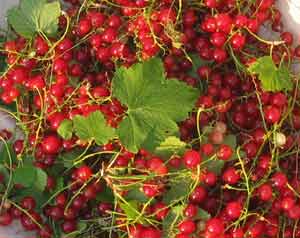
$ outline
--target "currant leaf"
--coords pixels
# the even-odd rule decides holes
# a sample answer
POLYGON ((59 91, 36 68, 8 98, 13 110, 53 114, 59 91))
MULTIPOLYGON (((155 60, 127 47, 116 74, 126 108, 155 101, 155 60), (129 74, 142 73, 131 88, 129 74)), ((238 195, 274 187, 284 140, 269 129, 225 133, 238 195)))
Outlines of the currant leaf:
POLYGON ((115 131, 114 128, 110 127, 106 124, 106 121, 102 113, 98 111, 97 111, 90 114, 86 117, 82 116, 75 116, 73 120, 74 128, 76 135, 82 140, 86 141, 91 140, 95 140, 95 142, 99 145, 106 144, 109 140, 113 139, 115 135, 115 131))
POLYGON ((184 120, 192 109, 198 96, 198 90, 191 87, 184 83, 177 80, 167 80, 164 75, 163 65, 161 59, 153 58, 151 60, 136 64, 129 68, 122 67, 117 69, 112 82, 112 88, 113 96, 119 99, 122 103, 126 105, 128 109, 125 117, 117 130, 117 132, 122 143, 127 149, 133 152, 137 152, 142 145, 146 147, 155 148, 153 144, 157 145, 167 137, 176 133, 178 130, 177 122, 184 120))
POLYGON ((215 159, 212 160, 206 157, 205 157, 203 162, 203 166, 209 171, 215 173, 216 175, 220 175, 222 171, 225 164, 225 162, 223 160, 215 159))
POLYGON ((20 184, 26 187, 34 188, 35 190, 42 191, 44 190, 47 184, 47 174, 42 170, 31 165, 27 165, 22 167, 17 168, 14 172, 13 180, 15 184, 20 184))
POLYGON ((191 180, 193 179, 183 178, 179 178, 175 180, 170 182, 169 187, 170 185, 170 189, 166 192, 165 193, 163 198, 163 202, 167 204, 170 204, 174 202, 177 202, 184 199, 190 194, 193 181, 191 180))
POLYGON ((258 77, 261 82, 262 86, 262 88, 266 91, 270 91, 274 92, 281 91, 289 91, 293 89, 293 81, 290 74, 289 69, 284 65, 283 64, 278 67, 275 64, 270 56, 265 56, 260 58, 259 58, 255 61, 257 62, 252 63, 248 69, 249 70, 251 74, 258 74, 258 77))
POLYGON ((177 232, 174 232, 178 222, 179 222, 183 215, 184 206, 182 205, 175 205, 177 206, 173 206, 168 214, 162 223, 163 229, 163 238, 168 238, 175 237, 176 233, 177 232))
POLYGON ((178 137, 174 136, 169 136, 171 137, 167 137, 155 150, 155 154, 161 156, 167 157, 168 158, 174 154, 177 154, 182 155, 184 152, 186 147, 186 143, 180 140, 178 137))
POLYGON ((63 120, 58 128, 57 132, 58 132, 59 135, 64 139, 68 140, 72 138, 72 136, 73 124, 71 120, 67 119, 66 119, 64 120, 63 120))
POLYGON ((59 17, 61 13, 60 5, 59 1, 48 3, 47 4, 47 0, 22 0, 19 7, 14 7, 8 11, 8 21, 17 33, 24 37, 29 39, 34 37, 35 33, 44 33, 45 35, 52 36, 57 32, 58 28, 58 23, 59 17))

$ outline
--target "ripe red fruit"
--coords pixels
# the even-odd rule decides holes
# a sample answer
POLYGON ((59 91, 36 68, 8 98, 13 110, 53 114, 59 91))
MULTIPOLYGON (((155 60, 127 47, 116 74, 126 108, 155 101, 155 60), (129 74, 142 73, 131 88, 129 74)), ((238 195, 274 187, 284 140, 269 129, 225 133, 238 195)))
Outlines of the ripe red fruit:
POLYGON ((148 197, 154 197, 158 195, 160 193, 159 186, 153 183, 147 183, 143 185, 143 190, 144 194, 148 197))
POLYGON ((140 224, 136 224, 129 227, 129 238, 142 238, 141 235, 144 229, 144 227, 140 224))
POLYGON ((212 144, 210 143, 205 143, 207 144, 203 144, 200 149, 201 149, 201 152, 206 156, 211 156, 213 154, 214 150, 214 148, 212 144))
POLYGON ((237 202, 233 201, 235 202, 231 202, 226 205, 226 213, 228 217, 232 219, 236 219, 239 218, 242 212, 243 207, 242 206, 240 202, 237 202))
POLYGON ((234 168, 232 167, 228 167, 230 168, 227 168, 224 172, 222 177, 224 182, 229 183, 227 184, 233 185, 237 183, 240 179, 240 175, 238 171, 234 168))
POLYGON ((31 211, 30 213, 31 217, 25 214, 22 215, 20 220, 22 225, 25 230, 30 231, 38 229, 40 227, 35 223, 40 223, 41 219, 42 220, 39 214, 34 211, 31 211))
POLYGON ((257 193, 259 197, 262 201, 269 201, 272 197, 273 193, 272 195, 272 187, 268 184, 264 184, 262 185, 258 188, 257 193))
POLYGON ((265 106, 264 112, 265 118, 268 123, 273 124, 277 123, 280 120, 281 116, 281 112, 279 108, 275 106, 267 106, 266 108, 265 106))
POLYGON ((190 197, 190 201, 194 203, 200 203, 204 201, 207 196, 207 192, 205 188, 201 186, 197 186, 199 187, 196 187, 194 191, 191 193, 190 197))
POLYGON ((92 26, 92 24, 90 20, 86 18, 87 19, 81 19, 78 24, 78 33, 80 36, 84 36, 85 35, 91 30, 92 26))
POLYGON ((69 220, 64 222, 61 225, 61 227, 64 233, 70 233, 76 230, 77 228, 77 226, 76 221, 69 220))
POLYGON ((60 151, 62 144, 62 142, 58 136, 54 135, 47 135, 49 136, 45 136, 42 140, 42 149, 45 154, 56 154, 60 151))
POLYGON ((244 46, 246 42, 246 37, 239 33, 237 33, 233 35, 231 39, 231 45, 233 49, 237 51, 242 49, 244 46))
POLYGON ((189 203, 185 209, 184 211, 184 215, 189 218, 192 218, 196 216, 198 211, 198 206, 193 204, 189 203))
POLYGON ((163 202, 159 202, 157 203, 153 206, 154 212, 155 215, 158 220, 162 220, 168 215, 169 209, 163 202))
POLYGON ((295 198, 291 196, 286 196, 288 197, 284 197, 281 201, 281 208, 286 211, 288 211, 294 207, 295 205, 295 198))
POLYGON ((5 226, 7 226, 11 224, 13 219, 13 218, 9 212, 5 212, 1 214, 0 217, 0 225, 5 226))
POLYGON ((224 144, 220 146, 217 152, 217 157, 222 160, 226 160, 225 161, 229 159, 230 159, 233 154, 233 150, 232 149, 229 145, 224 144))
POLYGON ((186 152, 183 157, 183 161, 186 167, 190 169, 194 169, 195 168, 201 163, 202 159, 202 158, 199 153, 200 152, 198 152, 194 150, 190 150, 186 152))
POLYGON ((182 222, 181 222, 178 226, 179 231, 183 234, 191 234, 195 232, 196 230, 196 224, 191 220, 186 220, 182 222))
POLYGON ((143 229, 140 236, 142 238, 161 238, 162 236, 162 232, 159 230, 155 228, 149 227, 147 227, 143 229))
POLYGON ((84 165, 80 167, 76 170, 75 174, 76 172, 76 178, 82 181, 83 182, 87 181, 92 175, 93 174, 91 168, 88 166, 84 165))
POLYGON ((159 175, 164 175, 168 173, 168 170, 162 159, 161 159, 158 157, 153 157, 147 161, 147 166, 149 170, 154 172, 155 173, 159 175))
POLYGON ((34 209, 36 205, 35 199, 33 197, 29 196, 25 197, 21 200, 21 205, 24 209, 29 210, 29 211, 34 209))
POLYGON ((222 220, 218 218, 212 218, 207 221, 205 230, 209 233, 214 237, 216 237, 221 236, 224 232, 224 224, 222 220))

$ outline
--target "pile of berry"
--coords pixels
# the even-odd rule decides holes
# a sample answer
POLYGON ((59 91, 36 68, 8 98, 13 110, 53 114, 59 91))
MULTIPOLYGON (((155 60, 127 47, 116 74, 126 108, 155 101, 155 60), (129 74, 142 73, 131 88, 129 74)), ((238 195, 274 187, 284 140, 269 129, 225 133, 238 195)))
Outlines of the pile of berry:
POLYGON ((67 8, 62 10, 59 2, 43 0, 21 0, 20 6, 8 11, 8 19, 11 29, 0 49, 1 60, 0 88, 1 110, 11 115, 23 136, 16 138, 14 131, 2 130, 0 134, 1 146, 0 173, 0 225, 9 225, 15 219, 19 219, 25 230, 35 231, 40 238, 80 237, 177 238, 291 238, 300 237, 300 166, 298 158, 300 143, 299 132, 300 126, 299 77, 292 72, 291 67, 300 57, 300 46, 291 33, 283 31, 280 12, 276 9, 275 0, 74 0, 66 1, 67 8), (260 27, 267 27, 279 36, 277 41, 267 41, 258 35, 260 27))

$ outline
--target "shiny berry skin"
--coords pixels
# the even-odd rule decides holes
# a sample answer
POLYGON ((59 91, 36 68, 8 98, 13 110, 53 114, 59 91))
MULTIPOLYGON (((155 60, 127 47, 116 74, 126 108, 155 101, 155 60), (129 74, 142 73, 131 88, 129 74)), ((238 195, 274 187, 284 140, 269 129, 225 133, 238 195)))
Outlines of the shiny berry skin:
POLYGON ((290 196, 288 196, 283 198, 282 197, 281 204, 281 208, 286 211, 288 211, 294 207, 296 202, 295 203, 295 198, 290 196))
POLYGON ((202 158, 199 153, 200 152, 198 152, 194 150, 190 150, 186 152, 183 157, 183 161, 186 167, 190 169, 194 169, 195 168, 201 163, 202 159, 202 158))
POLYGON ((246 42, 246 40, 245 36, 241 35, 243 34, 236 33, 236 34, 232 36, 231 41, 231 45, 233 49, 237 51, 242 49, 244 46, 246 42))
POLYGON ((240 203, 241 202, 231 202, 226 205, 226 213, 228 217, 232 219, 236 219, 239 218, 242 212, 243 207, 242 206, 240 203))
POLYGON ((196 224, 191 220, 186 220, 182 222, 181 222, 178 226, 179 231, 183 234, 191 234, 195 232, 196 230, 196 224))
POLYGON ((205 188, 201 186, 197 186, 199 187, 196 187, 194 191, 191 193, 190 197, 190 201, 193 203, 200 203, 204 201, 207 196, 207 192, 205 188))
POLYGON ((184 215, 189 218, 192 218, 196 216, 198 211, 198 206, 190 203, 191 204, 188 204, 184 211, 184 215))
POLYGON ((272 196, 273 196, 272 191, 272 187, 268 184, 264 184, 262 185, 258 188, 257 193, 259 197, 262 201, 267 201, 271 200, 272 196))
POLYGON ((219 148, 217 152, 217 157, 222 160, 226 160, 225 161, 229 159, 230 159, 233 154, 233 150, 232 149, 229 145, 223 144, 219 147, 219 148))
POLYGON ((88 19, 81 19, 78 24, 78 33, 80 36, 84 36, 85 35, 91 30, 92 26, 92 24, 90 20, 88 19))
POLYGON ((223 172, 223 176, 222 177, 224 182, 229 184, 232 185, 236 184, 240 179, 241 178, 239 173, 235 168, 231 167, 229 168, 228 168, 223 172))
POLYGON ((44 153, 47 154, 57 154, 60 150, 62 146, 62 141, 57 137, 59 136, 53 135, 49 135, 44 137, 41 144, 42 144, 42 148, 44 153))
POLYGON ((222 235, 224 232, 224 224, 222 220, 218 218, 212 218, 207 221, 205 230, 212 235, 216 237, 222 235))
POLYGON ((159 175, 164 175, 168 173, 168 170, 163 161, 163 160, 158 157, 154 157, 150 159, 147 162, 147 166, 149 170, 154 172, 155 173, 159 175))
POLYGON ((216 47, 222 47, 225 43, 227 39, 227 37, 225 33, 221 32, 216 32, 212 34, 210 38, 210 42, 216 47))
POLYGON ((275 123, 279 122, 279 121, 281 117, 281 112, 279 108, 275 106, 269 106, 265 107, 264 111, 264 115, 267 122, 271 124, 275 124, 275 123))
POLYGON ((278 188, 281 188, 286 186, 288 181, 287 177, 286 176, 283 172, 276 172, 271 178, 271 180, 274 186, 278 188))
POLYGON ((93 174, 91 168, 88 166, 84 165, 80 167, 76 170, 75 174, 76 178, 83 182, 87 181, 92 175, 93 174))
POLYGON ((157 196, 160 192, 158 186, 159 185, 151 184, 152 183, 148 183, 143 185, 143 190, 144 194, 148 197, 153 197, 157 196))
POLYGON ((144 238, 148 237, 146 238, 162 238, 162 232, 160 230, 150 227, 146 227, 148 228, 144 228, 141 233, 140 238, 144 237, 144 238))
POLYGON ((163 202, 160 202, 156 203, 153 207, 155 216, 158 220, 162 220, 168 215, 169 209, 163 202))

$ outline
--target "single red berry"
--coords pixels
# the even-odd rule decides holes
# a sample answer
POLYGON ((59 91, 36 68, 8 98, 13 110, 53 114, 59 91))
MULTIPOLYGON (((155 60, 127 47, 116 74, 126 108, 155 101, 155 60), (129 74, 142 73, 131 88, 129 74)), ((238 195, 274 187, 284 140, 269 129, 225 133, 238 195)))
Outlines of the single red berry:
POLYGON ((21 201, 21 205, 24 209, 29 210, 29 211, 34 209, 36 207, 36 203, 34 198, 30 196, 26 196, 28 197, 24 197, 21 201))
POLYGON ((189 218, 192 218, 196 216, 198 212, 198 206, 190 203, 191 204, 188 204, 184 211, 184 215, 189 218))
POLYGON ((227 168, 224 172, 222 177, 224 182, 229 183, 227 184, 233 185, 237 183, 240 179, 240 175, 238 171, 234 168, 232 167, 228 167, 230 168, 227 168))
POLYGON ((242 206, 240 202, 234 202, 236 201, 232 202, 231 202, 226 205, 226 214, 227 214, 229 218, 234 219, 235 219, 239 218, 242 212, 243 207, 242 206))
POLYGON ((258 188, 257 193, 259 197, 262 201, 269 201, 272 197, 273 196, 272 191, 272 187, 268 184, 264 184, 262 185, 258 188))
POLYGON ((179 224, 178 227, 179 231, 183 234, 191 234, 195 232, 196 230, 196 225, 194 221, 190 220, 185 220, 179 224))
POLYGON ((224 224, 222 220, 218 218, 212 218, 208 220, 206 224, 206 228, 205 228, 207 232, 208 232, 215 237, 221 236, 224 232, 224 224))
POLYGON ((93 174, 91 168, 88 166, 84 165, 80 167, 75 171, 77 179, 81 180, 83 182, 87 181, 92 175, 93 174))
POLYGON ((42 144, 42 148, 44 153, 47 154, 57 154, 60 150, 62 145, 62 141, 60 140, 58 136, 54 135, 49 135, 44 137, 41 144, 42 144))
POLYGON ((280 120, 281 116, 281 112, 279 108, 275 106, 267 106, 266 108, 265 106, 264 112, 265 118, 268 123, 272 124, 276 123, 280 120))
POLYGON ((226 160, 230 159, 233 154, 233 150, 232 149, 229 145, 223 144, 219 147, 219 148, 217 152, 217 157, 222 160, 226 160))
POLYGON ((205 188, 201 186, 197 186, 199 187, 196 187, 194 191, 191 193, 190 197, 190 201, 194 203, 200 203, 204 201, 207 196, 207 192, 205 188))
POLYGON ((184 154, 183 159, 185 166, 190 169, 194 169, 195 168, 201 163, 202 159, 199 153, 200 152, 198 152, 194 150, 190 150, 188 151, 184 154))

